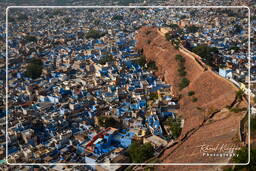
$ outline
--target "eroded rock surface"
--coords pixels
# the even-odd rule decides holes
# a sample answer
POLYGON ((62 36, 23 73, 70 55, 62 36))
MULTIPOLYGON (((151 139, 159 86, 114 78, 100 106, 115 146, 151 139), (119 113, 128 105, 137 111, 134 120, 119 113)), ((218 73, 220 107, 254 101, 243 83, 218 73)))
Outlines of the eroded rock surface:
MULTIPOLYGON (((236 98, 236 92, 238 88, 234 86, 231 82, 221 77, 209 69, 205 70, 205 68, 197 62, 193 56, 182 51, 174 48, 169 41, 166 41, 164 34, 157 27, 142 27, 136 36, 137 44, 136 48, 144 54, 147 60, 155 60, 158 70, 155 74, 160 77, 173 86, 172 91, 173 95, 177 96, 182 95, 182 97, 179 102, 181 106, 179 113, 185 120, 184 127, 180 136, 177 144, 167 149, 161 157, 161 161, 164 163, 207 163, 207 162, 222 163, 228 162, 229 157, 205 157, 198 146, 205 144, 212 146, 216 146, 219 144, 226 144, 230 145, 234 144, 241 145, 241 142, 238 140, 239 126, 240 121, 246 112, 234 113, 226 109, 226 107, 232 104, 236 98), (187 74, 186 76, 190 81, 189 86, 180 91, 178 86, 180 79, 177 72, 178 66, 177 62, 174 57, 178 54, 181 54, 186 60, 185 65, 187 74), (192 102, 192 97, 186 94, 190 91, 194 91, 197 102, 192 102)), ((159 166, 158 170, 164 170, 172 168, 171 170, 185 170, 195 168, 201 168, 207 170, 208 166, 193 166, 192 168, 189 166, 175 166, 167 167, 159 166)), ((246 102, 242 101, 239 106, 243 108, 247 106, 246 102)))

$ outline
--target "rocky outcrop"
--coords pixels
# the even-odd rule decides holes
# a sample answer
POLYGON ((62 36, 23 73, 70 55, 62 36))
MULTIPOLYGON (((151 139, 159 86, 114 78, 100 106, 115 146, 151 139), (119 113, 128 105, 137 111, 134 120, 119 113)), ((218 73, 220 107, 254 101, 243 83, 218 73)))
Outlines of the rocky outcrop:
MULTIPOLYGON (((218 144, 242 144, 238 141, 234 141, 239 133, 239 123, 241 119, 246 111, 238 113, 233 113, 226 109, 226 107, 232 104, 236 98, 236 92, 238 89, 232 83, 216 74, 210 68, 206 69, 199 60, 201 59, 196 56, 183 50, 175 49, 170 42, 166 40, 164 35, 159 28, 153 27, 142 27, 138 32, 136 36, 137 42, 136 48, 145 55, 147 60, 155 60, 158 70, 155 74, 167 82, 172 85, 172 91, 173 95, 182 97, 179 102, 181 106, 179 113, 185 120, 184 128, 183 128, 182 133, 178 140, 178 143, 165 151, 161 158, 162 162, 167 163, 205 163, 209 162, 222 163, 226 162, 231 158, 225 157, 204 157, 198 146, 205 144, 212 146, 216 146, 218 144), (190 85, 180 91, 178 85, 180 81, 177 70, 178 66, 177 62, 174 57, 178 54, 182 55, 186 60, 185 65, 187 74, 186 76, 190 81, 190 85), (192 97, 187 95, 189 91, 194 91, 197 102, 192 102, 192 97)), ((240 106, 246 107, 246 102, 241 102, 240 106)), ((159 170, 165 170, 164 167, 159 167, 159 170)), ((179 166, 177 170, 181 170, 179 166)))

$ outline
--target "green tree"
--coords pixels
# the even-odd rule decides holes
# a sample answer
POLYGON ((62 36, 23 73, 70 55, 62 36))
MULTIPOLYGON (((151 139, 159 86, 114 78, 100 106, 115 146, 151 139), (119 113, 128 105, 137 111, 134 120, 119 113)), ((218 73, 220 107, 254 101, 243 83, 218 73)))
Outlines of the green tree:
POLYGON ((179 63, 178 64, 179 67, 177 71, 178 71, 178 74, 181 78, 182 76, 181 81, 179 84, 179 86, 180 90, 181 90, 189 85, 190 81, 186 78, 185 77, 187 73, 185 70, 186 69, 185 66, 185 59, 182 55, 178 54, 175 56, 175 60, 179 63))
POLYGON ((192 26, 187 26, 186 29, 188 33, 196 33, 199 29, 200 28, 194 25, 190 25, 192 26))
POLYGON ((157 65, 156 67, 155 61, 150 60, 147 64, 147 69, 153 70, 157 70, 157 65))
POLYGON ((26 69, 25 73, 24 73, 26 77, 31 77, 29 78, 35 79, 41 76, 43 67, 42 68, 43 64, 42 61, 39 59, 32 59, 27 66, 26 69))
POLYGON ((165 34, 165 38, 167 41, 171 41, 171 43, 177 50, 180 46, 180 36, 183 32, 180 28, 179 30, 171 32, 165 34))
POLYGON ((180 83, 179 86, 180 90, 184 89, 186 87, 190 84, 190 81, 186 78, 182 78, 180 83))
POLYGON ((88 39, 90 38, 97 39, 98 39, 106 34, 106 33, 99 31, 94 30, 90 30, 90 31, 86 33, 85 37, 88 39))
POLYGON ((186 76, 187 72, 183 69, 178 69, 179 75, 179 76, 183 77, 186 76))
POLYGON ((171 24, 167 25, 167 26, 173 29, 178 29, 180 27, 176 24, 171 24))
POLYGON ((36 42, 37 40, 36 36, 28 35, 23 38, 28 42, 36 42))
POLYGON ((215 58, 214 60, 214 55, 217 55, 218 53, 218 49, 214 47, 210 47, 206 45, 200 45, 198 46, 193 48, 192 51, 201 57, 202 57, 203 61, 208 65, 213 66, 211 67, 215 67, 215 62, 214 64, 215 58))
POLYGON ((128 151, 129 155, 134 163, 140 163, 144 162, 154 156, 154 150, 153 146, 149 143, 141 144, 137 142, 134 142, 129 146, 128 151))
POLYGON ((173 138, 176 138, 174 139, 178 138, 182 130, 181 125, 181 119, 177 118, 175 119, 172 117, 170 117, 166 119, 164 123, 164 125, 166 125, 170 127, 170 130, 172 134, 173 138))
POLYGON ((98 122, 99 126, 106 128, 111 127, 118 128, 120 127, 120 123, 113 118, 114 117, 99 116, 98 118, 98 122))
POLYGON ((139 59, 134 60, 134 64, 135 63, 141 66, 141 67, 145 67, 145 64, 147 64, 147 65, 146 69, 151 70, 157 70, 157 65, 156 67, 155 61, 150 60, 150 61, 147 62, 147 61, 144 55, 142 55, 137 58, 139 59))
POLYGON ((112 18, 112 20, 123 20, 123 16, 119 15, 114 15, 112 18))
POLYGON ((189 91, 188 94, 188 96, 192 96, 196 93, 193 91, 189 91))
POLYGON ((111 62, 115 60, 111 54, 107 54, 106 56, 102 57, 99 61, 99 62, 101 65, 105 65, 107 62, 111 62))
POLYGON ((67 24, 71 22, 71 18, 65 18, 63 19, 66 24, 67 22, 67 24))
POLYGON ((36 58, 32 58, 30 61, 30 63, 35 64, 41 66, 43 65, 43 63, 41 59, 36 58))
POLYGON ((235 50, 233 51, 238 52, 240 48, 239 47, 235 45, 236 46, 233 46, 229 49, 231 50, 235 50))
POLYGON ((198 99, 195 97, 193 97, 192 100, 192 102, 196 102, 198 99))
POLYGON ((185 68, 186 70, 185 65, 185 58, 184 57, 180 55, 176 55, 175 58, 177 62, 178 60, 178 65, 179 67, 177 71, 179 72, 179 76, 181 76, 182 77, 186 75, 186 73, 185 68))
POLYGON ((95 20, 94 23, 97 27, 100 23, 100 20, 95 20))
POLYGON ((183 56, 179 54, 178 53, 175 57, 176 60, 178 61, 183 58, 183 56))
POLYGON ((183 29, 182 29, 176 24, 170 24, 166 26, 169 27, 174 31, 172 32, 176 34, 172 34, 172 36, 175 36, 173 37, 178 38, 180 34, 181 36, 183 33, 183 29))
POLYGON ((178 54, 175 56, 176 61, 178 61, 180 63, 184 64, 185 63, 185 59, 182 55, 178 54))
POLYGON ((140 55, 142 56, 139 56, 137 60, 133 61, 142 67, 144 67, 147 61, 146 60, 145 56, 144 55, 140 55))

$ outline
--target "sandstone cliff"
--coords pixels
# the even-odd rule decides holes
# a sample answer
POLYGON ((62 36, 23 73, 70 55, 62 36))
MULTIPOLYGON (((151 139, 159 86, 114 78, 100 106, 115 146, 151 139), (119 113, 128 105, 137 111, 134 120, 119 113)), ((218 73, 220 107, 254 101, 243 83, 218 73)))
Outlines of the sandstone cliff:
MULTIPOLYGON (((218 75, 209 69, 207 70, 195 60, 193 56, 189 55, 183 51, 174 48, 169 41, 166 41, 164 34, 160 32, 160 29, 155 27, 142 27, 138 32, 136 37, 137 41, 137 44, 136 48, 144 54, 147 60, 151 60, 155 61, 158 68, 156 75, 163 79, 173 87, 172 91, 175 96, 182 95, 182 97, 179 102, 181 106, 179 113, 185 120, 185 124, 177 144, 167 149, 161 157, 161 161, 165 163, 208 163, 206 162, 222 163, 226 162, 231 158, 225 157, 204 157, 198 146, 205 144, 215 146, 218 144, 241 144, 237 139, 239 131, 239 122, 246 112, 234 113, 225 108, 236 100, 236 93, 238 90, 232 83, 218 75), (186 60, 185 65, 187 73, 186 77, 190 80, 190 85, 180 91, 178 85, 180 78, 177 73, 178 65, 175 59, 176 54, 181 54, 186 60), (195 103, 191 101, 191 97, 186 94, 190 91, 196 92, 194 96, 198 99, 195 103)), ((182 169, 181 166, 177 166, 178 170, 188 170, 188 166, 186 166, 182 169)), ((246 107, 247 103, 241 101, 240 106, 246 107)), ((167 170, 163 167, 159 167, 159 170, 167 170)), ((173 170, 177 167, 172 166, 173 170)))

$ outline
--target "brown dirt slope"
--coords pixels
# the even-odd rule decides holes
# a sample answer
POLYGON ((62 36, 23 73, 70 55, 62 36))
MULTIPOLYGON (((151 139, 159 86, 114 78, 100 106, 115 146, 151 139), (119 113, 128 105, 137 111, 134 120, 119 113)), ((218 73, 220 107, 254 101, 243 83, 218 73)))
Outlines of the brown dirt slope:
MULTIPOLYGON (((143 52, 147 59, 155 61, 158 67, 156 74, 168 83, 172 85, 172 91, 175 96, 182 95, 180 102, 181 106, 180 112, 181 116, 186 120, 178 144, 166 150, 161 158, 163 162, 170 163, 168 162, 184 163, 191 162, 193 163, 198 162, 202 163, 207 162, 227 162, 229 158, 220 158, 216 157, 212 158, 203 157, 202 155, 196 146, 206 143, 209 145, 216 145, 219 143, 226 143, 230 144, 239 143, 234 141, 234 137, 237 137, 239 130, 239 123, 244 113, 237 113, 235 114, 223 109, 235 100, 237 88, 231 83, 225 79, 219 76, 209 69, 205 70, 193 57, 173 47, 170 42, 166 41, 165 38, 158 28, 154 27, 142 27, 138 32, 136 37, 137 41, 137 49, 143 52), (187 73, 186 77, 190 80, 189 86, 181 91, 179 91, 178 86, 180 79, 177 73, 178 66, 175 57, 176 54, 180 54, 185 57, 186 60, 185 65, 187 73), (198 99, 197 102, 192 102, 192 97, 187 96, 188 91, 192 90, 196 93, 194 96, 198 99), (222 119, 211 121, 217 116, 222 119)), ((165 170, 164 167, 160 167, 159 170, 165 170)), ((246 106, 246 102, 242 105, 246 106)))

